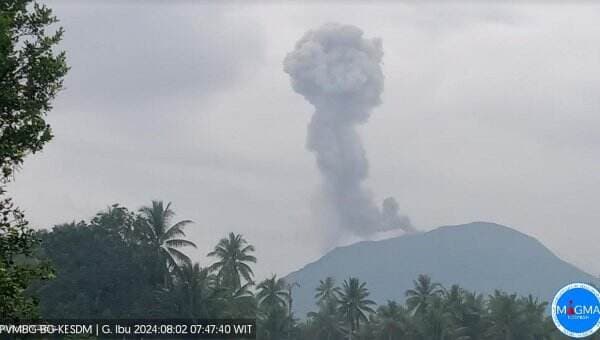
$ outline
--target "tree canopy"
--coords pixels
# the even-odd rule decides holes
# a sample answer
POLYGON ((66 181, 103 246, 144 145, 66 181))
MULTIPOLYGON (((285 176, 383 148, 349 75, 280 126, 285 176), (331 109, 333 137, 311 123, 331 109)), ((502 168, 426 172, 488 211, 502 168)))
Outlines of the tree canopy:
POLYGON ((0 160, 4 177, 10 176, 15 168, 21 165, 26 154, 38 152, 52 137, 51 129, 44 116, 51 110, 53 100, 62 87, 64 77, 68 70, 65 52, 56 53, 55 48, 62 38, 63 32, 62 28, 53 28, 58 21, 49 8, 29 0, 4 0, 0 4, 0 160))
POLYGON ((41 150, 52 137, 51 128, 44 118, 51 109, 53 100, 62 87, 64 77, 68 70, 65 53, 56 51, 56 47, 62 38, 63 30, 54 26, 58 21, 50 9, 30 0, 3 0, 0 4, 0 317, 28 317, 36 315, 35 301, 23 294, 33 280, 51 278, 51 272, 46 265, 26 259, 35 246, 36 240, 22 212, 7 195, 4 184, 13 179, 15 170, 19 168, 27 155, 41 150))
MULTIPOLYGON (((248 318, 257 320, 257 338, 261 340, 474 340, 518 340, 563 339, 548 316, 547 303, 530 296, 520 296, 498 290, 487 296, 466 290, 457 285, 443 286, 427 275, 419 275, 414 281, 414 288, 396 294, 405 301, 387 301, 378 305, 368 298, 371 294, 368 282, 352 276, 338 283, 332 278, 323 278, 314 288, 314 310, 305 315, 294 315, 291 305, 294 286, 275 274, 259 281, 247 280, 256 262, 254 248, 243 235, 231 234, 220 240, 207 257, 207 266, 202 266, 186 255, 191 261, 168 262, 157 250, 155 241, 146 234, 150 215, 139 209, 130 209, 115 204, 101 211, 88 221, 66 223, 38 233, 41 243, 35 252, 36 259, 50 261, 55 268, 56 276, 53 280, 38 282, 27 293, 40 300, 40 316, 56 318, 82 317, 103 318, 248 318), (243 261, 247 276, 230 268, 240 268, 243 261)), ((171 218, 175 217, 172 207, 168 206, 171 218)))

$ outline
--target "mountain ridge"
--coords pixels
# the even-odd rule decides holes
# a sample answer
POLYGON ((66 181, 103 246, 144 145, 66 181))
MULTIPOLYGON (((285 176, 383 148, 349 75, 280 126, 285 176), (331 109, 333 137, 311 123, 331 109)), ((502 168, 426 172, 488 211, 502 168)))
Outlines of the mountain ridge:
POLYGON ((340 285, 347 277, 355 276, 366 282, 372 297, 378 304, 390 299, 404 301, 404 291, 412 287, 412 281, 420 274, 427 274, 444 285, 458 284, 467 289, 489 294, 495 289, 533 295, 550 302, 554 293, 564 285, 574 281, 597 282, 596 278, 556 256, 537 239, 507 226, 489 222, 472 222, 467 224, 442 226, 426 232, 412 233, 377 241, 363 241, 335 248, 317 260, 285 276, 287 282, 296 282, 301 286, 294 290, 294 309, 297 315, 302 317, 310 310, 314 309, 314 290, 321 279, 332 275, 340 285))

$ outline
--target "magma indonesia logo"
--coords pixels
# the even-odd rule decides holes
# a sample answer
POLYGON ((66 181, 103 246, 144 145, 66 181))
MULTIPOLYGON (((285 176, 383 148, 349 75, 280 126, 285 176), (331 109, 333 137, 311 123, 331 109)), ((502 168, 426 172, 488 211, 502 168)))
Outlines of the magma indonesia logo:
POLYGON ((562 288, 556 295, 552 304, 552 314, 553 320, 557 328, 566 335, 575 338, 581 338, 589 336, 593 334, 600 329, 600 293, 597 289, 590 285, 581 283, 573 283, 562 288))

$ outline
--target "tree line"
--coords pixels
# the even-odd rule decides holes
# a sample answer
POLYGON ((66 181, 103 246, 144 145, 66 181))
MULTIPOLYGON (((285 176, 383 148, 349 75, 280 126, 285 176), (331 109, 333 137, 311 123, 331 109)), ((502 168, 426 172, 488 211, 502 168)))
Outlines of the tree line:
POLYGON ((293 311, 293 292, 295 285, 275 275, 255 283, 253 268, 257 261, 254 247, 241 235, 231 233, 222 239, 206 254, 211 263, 204 268, 191 260, 184 250, 198 247, 186 238, 185 227, 192 222, 188 220, 175 221, 172 206, 161 201, 154 201, 149 205, 133 211, 119 205, 110 206, 90 220, 56 226, 50 231, 39 231, 36 236, 42 241, 35 253, 36 261, 52 263, 55 278, 34 284, 27 292, 39 302, 39 316, 51 318, 248 318, 257 320, 258 339, 265 340, 360 340, 460 340, 477 339, 512 340, 563 339, 547 314, 547 304, 530 295, 524 296, 497 291, 487 296, 466 290, 457 285, 445 287, 423 274, 414 280, 414 287, 404 293, 405 301, 388 301, 379 306, 369 298, 368 283, 352 276, 338 283, 332 278, 323 278, 315 288, 315 309, 306 315, 295 315, 293 311))

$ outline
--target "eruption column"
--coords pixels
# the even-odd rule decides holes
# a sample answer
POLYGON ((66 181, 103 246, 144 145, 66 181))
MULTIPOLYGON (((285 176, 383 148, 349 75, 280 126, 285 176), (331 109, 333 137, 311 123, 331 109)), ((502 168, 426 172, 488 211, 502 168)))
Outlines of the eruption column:
POLYGON ((381 67, 383 53, 380 39, 364 39, 362 30, 353 26, 333 24, 327 24, 316 30, 308 31, 296 44, 294 50, 287 55, 284 61, 284 71, 290 75, 293 88, 316 108, 308 127, 307 148, 315 153, 318 167, 323 177, 324 193, 333 207, 337 224, 342 228, 348 229, 357 235, 366 235, 378 231, 401 228, 407 231, 413 230, 408 217, 398 215, 398 205, 394 198, 385 198, 381 211, 375 204, 368 192, 361 185, 368 175, 368 160, 355 126, 367 122, 372 109, 380 104, 384 78, 381 67))

